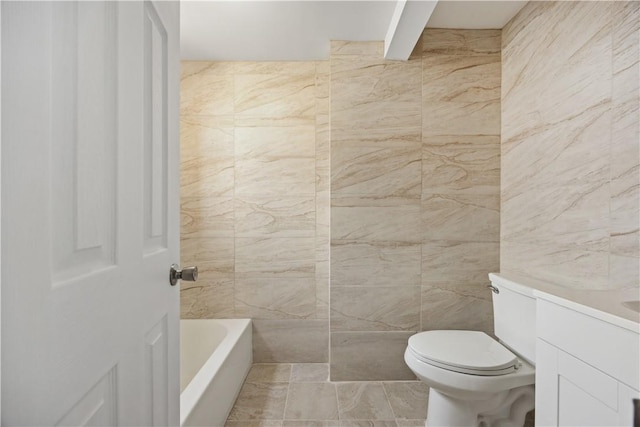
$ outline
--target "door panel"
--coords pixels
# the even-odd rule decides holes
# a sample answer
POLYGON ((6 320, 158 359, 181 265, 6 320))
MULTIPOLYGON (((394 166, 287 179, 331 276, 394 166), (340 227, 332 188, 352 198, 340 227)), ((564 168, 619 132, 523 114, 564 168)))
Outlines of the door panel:
POLYGON ((179 289, 168 285, 168 267, 178 260, 178 3, 169 2, 2 2, 2 293, 2 425, 176 425, 179 421, 178 339, 179 289))

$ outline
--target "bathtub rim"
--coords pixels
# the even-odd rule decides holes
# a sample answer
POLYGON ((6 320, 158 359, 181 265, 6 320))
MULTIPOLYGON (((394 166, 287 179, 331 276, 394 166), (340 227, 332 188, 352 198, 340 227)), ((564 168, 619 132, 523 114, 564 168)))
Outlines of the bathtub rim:
POLYGON ((224 325, 227 329, 227 333, 218 347, 216 347, 211 355, 197 372, 191 381, 180 394, 180 425, 183 425, 195 407, 200 401, 211 381, 221 369, 225 362, 230 356, 235 345, 246 331, 251 328, 252 323, 251 319, 180 319, 184 321, 212 322, 224 325))

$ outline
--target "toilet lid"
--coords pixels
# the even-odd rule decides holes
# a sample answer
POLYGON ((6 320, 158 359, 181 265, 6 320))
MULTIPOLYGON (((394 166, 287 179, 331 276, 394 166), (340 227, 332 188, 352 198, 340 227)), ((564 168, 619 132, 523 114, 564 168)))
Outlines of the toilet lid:
POLYGON ((408 346, 415 356, 427 363, 458 372, 480 375, 501 375, 510 373, 519 368, 518 357, 501 344, 483 332, 474 331, 439 330, 419 333, 409 338, 408 346))

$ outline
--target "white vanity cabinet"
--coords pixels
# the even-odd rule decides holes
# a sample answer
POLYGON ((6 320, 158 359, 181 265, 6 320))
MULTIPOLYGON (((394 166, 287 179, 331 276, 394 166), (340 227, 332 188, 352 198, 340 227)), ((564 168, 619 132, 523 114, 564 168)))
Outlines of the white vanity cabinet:
POLYGON ((640 335, 637 323, 617 318, 587 307, 540 293, 537 300, 536 384, 536 426, 597 426, 601 427, 616 426, 633 426, 633 398, 640 398, 640 335))

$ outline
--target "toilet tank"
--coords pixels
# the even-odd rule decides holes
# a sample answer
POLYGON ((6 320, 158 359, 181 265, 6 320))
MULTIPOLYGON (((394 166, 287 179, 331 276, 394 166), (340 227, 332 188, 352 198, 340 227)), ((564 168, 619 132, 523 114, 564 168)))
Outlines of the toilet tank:
POLYGON ((493 291, 494 332, 501 342, 516 352, 530 363, 535 364, 536 320, 536 303, 532 289, 500 274, 489 273, 489 277, 493 286, 497 291, 493 291))

